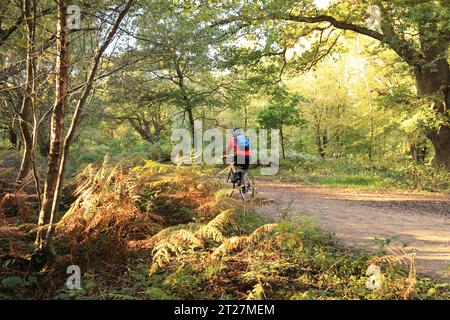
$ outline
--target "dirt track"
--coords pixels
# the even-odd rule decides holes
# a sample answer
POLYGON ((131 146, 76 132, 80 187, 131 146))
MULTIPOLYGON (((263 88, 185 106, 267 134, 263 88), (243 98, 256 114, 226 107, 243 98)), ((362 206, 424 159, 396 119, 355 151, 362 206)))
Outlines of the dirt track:
POLYGON ((448 281, 443 275, 450 264, 450 195, 425 195, 385 192, 381 193, 360 191, 340 188, 317 187, 271 180, 259 179, 257 183, 259 197, 275 200, 275 204, 262 207, 261 212, 277 219, 281 218, 275 214, 282 209, 286 209, 296 215, 316 216, 318 225, 335 233, 339 241, 352 246, 362 246, 366 248, 375 248, 373 238, 393 238, 398 243, 406 243, 409 248, 416 248, 417 260, 416 260, 418 272, 432 277, 448 281))

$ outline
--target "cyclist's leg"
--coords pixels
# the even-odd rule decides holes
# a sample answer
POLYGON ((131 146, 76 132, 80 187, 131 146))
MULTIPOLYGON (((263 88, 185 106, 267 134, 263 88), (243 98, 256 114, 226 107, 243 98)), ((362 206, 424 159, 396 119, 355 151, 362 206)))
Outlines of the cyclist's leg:
MULTIPOLYGON (((236 166, 240 168, 242 172, 243 171, 244 171, 248 170, 250 161, 248 155, 237 155, 236 157, 235 155, 235 160, 236 166)), ((240 173, 240 177, 242 180, 242 173, 241 171, 240 173)))
POLYGON ((244 162, 241 167, 242 167, 243 170, 247 171, 249 169, 250 163, 250 157, 249 155, 245 155, 244 160, 244 162))
POLYGON ((235 164, 236 169, 239 169, 236 174, 236 180, 239 181, 238 186, 245 189, 247 187, 248 183, 246 183, 245 176, 246 171, 248 168, 249 163, 248 158, 248 156, 238 155, 235 164))
POLYGON ((253 178, 251 174, 248 170, 250 165, 250 156, 247 155, 245 158, 245 163, 242 167, 242 168, 244 171, 244 173, 245 179, 243 179, 243 183, 247 189, 247 191, 250 190, 252 190, 252 195, 254 192, 254 183, 253 178))
POLYGON ((243 161, 244 163, 240 166, 244 172, 246 177, 245 182, 243 178, 243 182, 246 186, 249 185, 249 181, 247 172, 248 172, 249 167, 250 163, 250 157, 249 155, 245 155, 243 161))
POLYGON ((237 162, 237 155, 234 155, 233 163, 232 163, 230 167, 232 172, 232 177, 231 182, 234 183, 236 182, 239 177, 238 173, 237 162))

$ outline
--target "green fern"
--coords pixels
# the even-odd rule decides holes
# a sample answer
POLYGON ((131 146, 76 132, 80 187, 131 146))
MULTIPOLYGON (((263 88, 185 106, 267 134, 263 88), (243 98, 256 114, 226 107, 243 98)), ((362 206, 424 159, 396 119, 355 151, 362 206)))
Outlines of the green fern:
POLYGON ((217 242, 221 242, 225 239, 222 233, 218 228, 208 225, 202 226, 196 233, 196 235, 200 237, 201 239, 206 240, 211 239, 217 242))
POLYGON ((213 227, 220 230, 221 229, 223 230, 225 226, 234 222, 234 211, 233 209, 229 209, 222 212, 213 219, 208 223, 208 226, 213 227))

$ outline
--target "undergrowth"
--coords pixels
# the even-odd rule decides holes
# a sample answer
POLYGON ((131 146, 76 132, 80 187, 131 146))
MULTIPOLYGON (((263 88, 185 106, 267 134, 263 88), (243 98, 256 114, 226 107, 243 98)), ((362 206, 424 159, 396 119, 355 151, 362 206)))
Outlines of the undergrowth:
POLYGON ((281 161, 280 168, 279 177, 292 179, 307 183, 343 187, 378 190, 393 189, 397 189, 424 192, 439 192, 450 193, 450 174, 447 170, 434 167, 432 165, 412 163, 411 161, 370 161, 357 158, 339 159, 305 158, 298 159, 292 159, 281 161))
MULTIPOLYGON (((244 203, 228 195, 228 191, 217 177, 218 170, 193 167, 179 168, 150 161, 136 168, 124 162, 112 166, 106 157, 101 167, 89 166, 73 180, 67 189, 73 201, 58 223, 55 244, 59 256, 54 265, 40 272, 10 268, 15 264, 10 260, 2 261, 0 298, 106 299, 427 299, 450 298, 448 287, 416 276, 413 255, 406 253, 376 254, 346 249, 339 246, 332 235, 316 226, 309 219, 285 220, 276 224, 258 214, 258 207, 267 203, 263 198, 244 203), (69 290, 65 285, 67 265, 80 265, 82 276, 82 289, 69 290), (382 269, 382 287, 371 291, 366 288, 368 265, 376 265, 382 269)), ((9 254, 28 251, 34 237, 33 230, 17 229, 2 246, 9 254)))
POLYGON ((149 239, 152 256, 131 262, 120 286, 106 288, 103 279, 88 273, 83 279, 85 289, 75 292, 63 289, 58 292, 57 298, 96 299, 284 299, 446 299, 450 297, 448 288, 430 281, 416 278, 412 254, 396 253, 379 255, 362 251, 352 251, 338 246, 331 234, 314 226, 313 222, 304 218, 294 221, 284 221, 278 224, 270 223, 253 211, 245 212, 224 211, 206 224, 192 223, 164 230, 149 239), (382 273, 382 285, 380 289, 370 290, 365 287, 368 279, 366 272, 370 264, 380 266, 382 273), (207 228, 214 228, 209 233, 207 228))

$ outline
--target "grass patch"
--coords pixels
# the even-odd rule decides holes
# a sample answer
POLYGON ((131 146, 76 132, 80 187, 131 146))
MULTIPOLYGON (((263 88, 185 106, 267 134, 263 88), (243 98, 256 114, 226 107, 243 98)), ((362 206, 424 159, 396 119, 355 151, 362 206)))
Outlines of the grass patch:
MULTIPOLYGON (((304 183, 351 188, 373 190, 384 190, 388 189, 397 190, 405 190, 419 192, 435 192, 450 193, 450 173, 444 169, 437 168, 424 164, 414 164, 410 162, 401 162, 375 161, 371 162, 360 159, 331 159, 311 158, 301 159, 283 160, 280 165, 280 170, 277 176, 286 179, 293 179, 304 183)), ((258 174, 257 170, 253 173, 258 174)))

